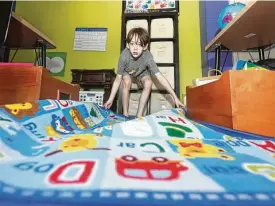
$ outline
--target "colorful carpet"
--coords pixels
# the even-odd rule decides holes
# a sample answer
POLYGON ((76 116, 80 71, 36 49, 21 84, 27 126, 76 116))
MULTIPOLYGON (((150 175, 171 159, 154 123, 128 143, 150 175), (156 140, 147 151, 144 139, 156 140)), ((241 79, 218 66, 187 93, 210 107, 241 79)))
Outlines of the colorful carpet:
POLYGON ((85 104, 81 102, 49 100, 43 100, 31 103, 6 105, 0 108, 0 205, 75 205, 161 205, 189 206, 208 205, 219 205, 223 206, 244 205, 275 206, 275 138, 246 138, 250 134, 232 136, 190 120, 184 116, 184 111, 177 109, 166 110, 138 119, 128 120, 124 117, 102 108, 95 104, 85 104))

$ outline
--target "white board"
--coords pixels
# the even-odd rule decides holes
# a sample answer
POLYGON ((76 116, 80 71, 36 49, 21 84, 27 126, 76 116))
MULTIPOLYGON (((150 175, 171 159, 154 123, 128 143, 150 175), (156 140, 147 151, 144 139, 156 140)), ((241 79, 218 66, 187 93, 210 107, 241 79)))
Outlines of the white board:
POLYGON ((78 50, 95 51, 106 51, 107 33, 107 28, 76 28, 75 31, 74 46, 74 50, 78 50))

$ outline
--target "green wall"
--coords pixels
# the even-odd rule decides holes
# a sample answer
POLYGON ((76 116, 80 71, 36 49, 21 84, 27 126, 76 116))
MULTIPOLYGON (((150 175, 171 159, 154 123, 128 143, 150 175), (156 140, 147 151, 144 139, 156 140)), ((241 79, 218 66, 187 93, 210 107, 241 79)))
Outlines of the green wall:
MULTIPOLYGON (((51 51, 67 52, 67 56, 65 76, 58 78, 67 82, 71 82, 71 74, 70 69, 99 69, 116 68, 120 52, 121 18, 121 13, 122 5, 121 1, 65 1, 55 2, 51 1, 47 2, 35 1, 18 1, 16 7, 16 13, 20 15, 36 27, 54 41, 57 47, 57 50, 47 50, 51 51), (76 27, 108 27, 107 48, 106 52, 97 52, 73 51, 74 31, 76 27)), ((191 84, 192 79, 201 76, 201 68, 199 18, 199 1, 180 1, 179 33, 180 63, 180 72, 181 94, 185 94, 185 87, 191 84)), ((34 62, 34 51, 27 51, 19 50, 14 61, 34 62)))

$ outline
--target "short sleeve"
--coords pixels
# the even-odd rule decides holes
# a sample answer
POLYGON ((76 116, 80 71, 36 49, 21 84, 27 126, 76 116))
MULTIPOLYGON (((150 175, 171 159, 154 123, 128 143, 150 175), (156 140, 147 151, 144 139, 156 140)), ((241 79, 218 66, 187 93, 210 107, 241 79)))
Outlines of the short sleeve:
POLYGON ((125 69, 126 69, 127 63, 126 51, 124 50, 121 54, 119 59, 118 66, 117 74, 120 75, 122 75, 125 69))
POLYGON ((147 67, 149 71, 150 71, 152 75, 154 75, 159 72, 160 72, 158 67, 155 61, 154 60, 152 55, 151 54, 148 56, 147 67))

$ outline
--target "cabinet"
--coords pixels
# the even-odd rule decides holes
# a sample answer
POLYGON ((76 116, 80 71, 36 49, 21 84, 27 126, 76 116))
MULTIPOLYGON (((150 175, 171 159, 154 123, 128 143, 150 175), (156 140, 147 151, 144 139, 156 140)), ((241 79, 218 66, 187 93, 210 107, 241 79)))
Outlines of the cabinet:
MULTIPOLYGON (((148 48, 152 54, 154 59, 158 66, 160 71, 167 79, 178 96, 180 96, 179 92, 180 88, 179 75, 180 77, 179 68, 179 51, 178 28, 178 16, 179 14, 177 9, 172 11, 156 11, 144 13, 124 13, 125 5, 125 1, 123 4, 122 20, 121 35, 121 52, 126 46, 126 37, 131 28, 141 27, 147 30, 150 36, 150 41, 148 48)), ((168 109, 174 107, 174 100, 158 82, 156 78, 152 77, 153 83, 152 91, 148 101, 148 104, 146 109, 145 115, 157 112, 163 109, 168 109), (160 99, 164 106, 162 108, 159 104, 160 99)), ((135 84, 133 83, 130 94, 130 102, 137 102, 141 93, 139 90, 142 90, 135 84), (135 99, 131 99, 132 96, 135 99)), ((120 88, 119 97, 119 102, 118 111, 123 112, 122 106, 123 107, 121 99, 122 97, 122 88, 120 88)), ((134 111, 136 112, 135 104, 129 104, 129 112, 134 111)), ((135 114, 129 114, 134 116, 135 114)))
POLYGON ((0 67, 0 105, 6 104, 10 104, 28 102, 36 101, 40 99, 46 99, 71 100, 78 101, 79 93, 79 87, 76 85, 72 85, 52 77, 48 70, 46 68, 39 66, 23 67, 25 66, 6 66, 4 67, 0 67))
MULTIPOLYGON (((84 91, 88 91, 92 89, 103 89, 104 91, 103 101, 106 102, 108 99, 110 95, 112 87, 112 85, 115 79, 116 75, 114 71, 114 69, 99 69, 95 70, 79 69, 72 69, 72 83, 80 85, 80 86, 84 91)), ((112 111, 116 112, 117 108, 117 98, 115 98, 115 99, 112 106, 112 111)))

